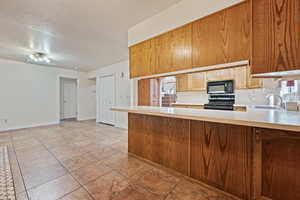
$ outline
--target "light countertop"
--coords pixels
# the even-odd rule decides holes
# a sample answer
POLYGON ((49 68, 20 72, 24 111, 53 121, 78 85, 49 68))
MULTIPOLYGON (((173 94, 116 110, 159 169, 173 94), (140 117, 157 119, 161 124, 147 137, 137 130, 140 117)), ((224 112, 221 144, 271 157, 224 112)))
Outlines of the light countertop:
POLYGON ((172 107, 161 107, 139 106, 130 106, 128 107, 115 107, 111 109, 114 111, 127 112, 132 113, 149 115, 167 117, 177 118, 184 119, 205 121, 221 123, 239 125, 250 126, 255 127, 276 129, 290 131, 300 132, 300 112, 291 112, 279 110, 255 109, 248 109, 246 112, 234 111, 208 110, 204 109, 176 108, 172 107))

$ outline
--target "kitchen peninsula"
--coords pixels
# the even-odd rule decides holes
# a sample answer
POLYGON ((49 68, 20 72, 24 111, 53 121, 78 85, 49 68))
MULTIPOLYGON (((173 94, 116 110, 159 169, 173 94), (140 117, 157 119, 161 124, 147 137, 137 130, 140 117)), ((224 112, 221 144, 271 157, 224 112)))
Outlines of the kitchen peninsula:
POLYGON ((245 112, 233 111, 221 111, 198 109, 168 108, 141 106, 112 108, 115 111, 128 112, 129 118, 128 132, 129 136, 129 152, 137 156, 172 169, 196 180, 243 199, 257 199, 290 200, 300 199, 300 174, 299 170, 300 160, 300 117, 299 112, 291 112, 271 110, 263 110, 249 109, 245 112))

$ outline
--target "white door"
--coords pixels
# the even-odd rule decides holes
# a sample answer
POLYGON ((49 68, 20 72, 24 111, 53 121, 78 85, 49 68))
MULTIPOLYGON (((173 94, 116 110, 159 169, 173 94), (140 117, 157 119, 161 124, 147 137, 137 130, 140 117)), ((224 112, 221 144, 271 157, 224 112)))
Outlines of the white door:
POLYGON ((98 111, 99 121, 103 123, 110 124, 114 125, 115 121, 115 117, 114 112, 110 110, 115 104, 115 79, 113 75, 109 76, 100 77, 99 79, 99 83, 98 88, 99 93, 98 99, 99 97, 99 109, 98 111))
POLYGON ((72 80, 64 79, 62 83, 63 85, 63 97, 62 101, 63 105, 63 119, 77 118, 77 85, 76 80, 72 80))

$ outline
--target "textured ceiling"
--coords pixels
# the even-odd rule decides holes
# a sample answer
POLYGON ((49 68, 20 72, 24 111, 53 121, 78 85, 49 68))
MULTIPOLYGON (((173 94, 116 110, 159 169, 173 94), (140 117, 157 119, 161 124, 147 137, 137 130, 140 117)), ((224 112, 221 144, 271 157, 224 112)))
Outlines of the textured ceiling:
POLYGON ((33 0, 6 0, 1 2, 0 11, 0 58, 24 61, 27 55, 36 52, 42 52, 48 54, 51 59, 55 62, 54 64, 60 67, 71 68, 78 68, 83 71, 88 71, 124 60, 128 59, 127 36, 127 30, 136 24, 158 13, 181 0, 111 0, 107 1, 101 0, 45 0, 41 1, 33 0))

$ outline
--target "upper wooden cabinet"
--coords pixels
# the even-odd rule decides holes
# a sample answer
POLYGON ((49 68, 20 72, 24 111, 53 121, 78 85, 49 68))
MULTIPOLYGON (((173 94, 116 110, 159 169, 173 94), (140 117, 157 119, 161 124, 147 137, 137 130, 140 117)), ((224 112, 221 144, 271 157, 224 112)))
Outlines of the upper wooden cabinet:
POLYGON ((206 91, 206 83, 210 81, 235 80, 235 89, 239 90, 242 89, 249 89, 260 88, 263 86, 262 79, 256 78, 252 78, 250 72, 250 67, 244 66, 245 67, 240 67, 224 69, 205 72, 201 72, 186 74, 181 74, 176 76, 177 92, 203 91, 206 91))
POLYGON ((247 2, 242 3, 181 27, 146 41, 130 47, 130 64, 131 78, 177 71, 197 67, 213 65, 244 60, 249 60, 250 43, 249 38, 250 33, 249 31, 250 27, 249 6, 247 2))
POLYGON ((300 69, 300 0, 252 0, 252 38, 252 73, 255 74, 263 73, 284 71, 300 69))
POLYGON ((191 68, 192 62, 192 26, 193 25, 189 24, 183 27, 176 29, 170 33, 172 33, 172 49, 171 47, 172 55, 172 68, 169 68, 168 72, 169 71, 176 71, 191 68))
POLYGON ((249 3, 246 2, 232 7, 199 20, 192 23, 192 39, 193 43, 192 58, 192 63, 193 67, 199 67, 234 62, 244 60, 249 60, 250 46, 250 19, 249 3))
POLYGON ((155 66, 156 58, 154 54, 155 54, 155 47, 156 49, 155 42, 152 40, 148 40, 130 48, 130 67, 131 77, 136 77, 149 75, 155 73, 155 66))
POLYGON ((199 91, 205 91, 206 89, 206 73, 201 72, 199 73, 181 74, 176 76, 176 91, 178 92, 182 92, 199 91))

